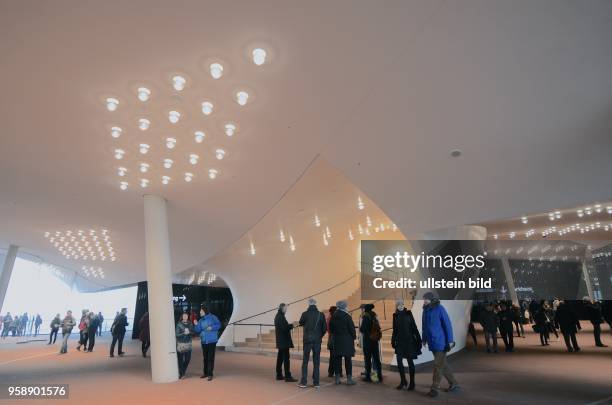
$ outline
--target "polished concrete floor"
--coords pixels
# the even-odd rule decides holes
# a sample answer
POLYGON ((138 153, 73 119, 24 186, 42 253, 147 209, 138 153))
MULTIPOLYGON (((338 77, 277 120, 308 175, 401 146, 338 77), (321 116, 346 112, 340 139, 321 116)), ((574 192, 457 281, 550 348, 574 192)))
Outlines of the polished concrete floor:
MULTIPOLYGON (((566 353, 562 342, 553 339, 549 347, 540 347, 536 334, 528 333, 527 338, 515 338, 516 353, 486 354, 482 348, 482 336, 479 335, 480 348, 469 348, 451 357, 450 363, 462 387, 459 393, 441 393, 437 399, 430 399, 424 396, 431 382, 431 366, 425 365, 417 368, 417 388, 415 392, 398 391, 393 388, 400 381, 397 373, 387 372, 384 384, 359 383, 355 386, 334 386, 326 375, 327 364, 322 365, 321 389, 300 389, 293 383, 278 382, 273 379, 275 358, 267 356, 219 351, 215 371, 216 379, 210 382, 200 379, 201 352, 196 346, 186 379, 172 384, 151 384, 150 379, 149 360, 139 356, 139 341, 128 341, 125 348, 127 355, 122 358, 108 358, 108 337, 99 338, 93 354, 74 351, 75 339, 71 341, 69 354, 58 356, 59 342, 54 346, 47 346, 44 341, 18 344, 19 338, 10 338, 0 341, 0 384, 49 383, 66 383, 70 385, 70 400, 57 403, 101 404, 304 404, 403 404, 408 403, 493 404, 597 404, 612 403, 612 348, 595 348, 590 330, 585 330, 578 335, 583 351, 579 353, 566 353)), ((606 324, 604 328, 604 343, 612 345, 612 335, 606 324)), ((292 360, 294 376, 299 376, 299 362, 292 360)), ((42 401, 18 400, 17 404, 38 403, 42 401)), ((358 375, 361 369, 357 368, 354 373, 358 375)))

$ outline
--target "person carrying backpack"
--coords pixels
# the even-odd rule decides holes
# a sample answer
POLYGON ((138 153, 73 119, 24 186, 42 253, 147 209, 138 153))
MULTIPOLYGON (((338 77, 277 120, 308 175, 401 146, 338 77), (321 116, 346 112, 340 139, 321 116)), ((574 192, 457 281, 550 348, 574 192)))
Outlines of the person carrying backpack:
POLYGON ((313 355, 313 384, 315 388, 320 388, 319 374, 320 358, 322 338, 327 331, 327 327, 324 314, 317 309, 316 301, 313 297, 308 300, 308 306, 307 311, 303 312, 299 321, 299 325, 303 327, 303 350, 302 373, 298 387, 303 388, 307 388, 307 383, 308 365, 310 357, 311 351, 313 355))
POLYGON ((365 304, 360 330, 363 336, 363 351, 365 363, 365 374, 362 380, 368 382, 383 381, 382 370, 380 358, 379 343, 382 336, 381 328, 376 314, 373 310, 375 306, 372 304, 365 304), (372 373, 372 367, 374 367, 374 373, 372 373))

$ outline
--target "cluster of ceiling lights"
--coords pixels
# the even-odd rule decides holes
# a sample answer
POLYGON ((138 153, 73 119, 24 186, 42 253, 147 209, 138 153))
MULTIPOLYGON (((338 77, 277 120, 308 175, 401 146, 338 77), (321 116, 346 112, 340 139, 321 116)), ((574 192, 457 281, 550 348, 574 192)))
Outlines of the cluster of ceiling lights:
MULTIPOLYGON (((350 228, 349 227, 347 236, 350 241, 355 240, 355 231, 360 235, 370 236, 372 232, 377 233, 389 230, 396 232, 399 230, 395 223, 385 223, 381 222, 375 225, 369 215, 366 215, 364 223, 358 223, 354 230, 350 228)), ((313 219, 313 223, 316 228, 322 228, 322 240, 323 246, 329 246, 332 238, 332 233, 329 225, 322 226, 322 222, 317 212, 315 212, 313 219)), ((280 243, 288 243, 289 250, 293 252, 297 249, 294 240, 293 235, 281 227, 278 235, 280 243)), ((250 239, 249 246, 249 253, 252 255, 256 255, 257 251, 252 239, 250 239)), ((358 196, 357 203, 358 210, 365 210, 365 204, 360 196, 358 196)))
POLYGON ((58 231, 54 232, 45 232, 44 236, 66 259, 70 259, 90 261, 109 261, 113 262, 117 260, 108 230, 104 229, 100 230, 91 229, 89 230, 69 230, 62 232, 58 231))
POLYGON ((83 273, 88 277, 99 278, 103 279, 105 278, 105 274, 102 268, 101 267, 89 266, 84 266, 86 265, 82 266, 83 273))
MULTIPOLYGON (((152 148, 151 144, 147 141, 138 144, 139 162, 136 168, 130 169, 123 165, 117 166, 117 174, 120 178, 119 183, 120 190, 127 190, 131 183, 125 178, 133 172, 138 179, 137 183, 142 188, 150 187, 151 181, 147 176, 153 167, 163 168, 163 173, 159 178, 161 184, 168 185, 174 180, 169 171, 175 164, 182 161, 190 167, 179 175, 189 184, 194 179, 196 168, 202 159, 198 153, 189 153, 179 159, 167 157, 158 162, 142 161, 152 148)), ((256 48, 251 51, 252 62, 259 67, 266 63, 267 53, 263 48, 256 48)), ((172 88, 177 92, 183 91, 188 85, 188 81, 184 76, 176 75, 170 79, 172 88)), ((216 80, 221 79, 224 74, 224 68, 222 64, 216 62, 209 64, 209 72, 212 78, 216 80)), ((250 102, 250 95, 246 90, 242 89, 235 92, 233 98, 238 105, 243 106, 250 102)), ((175 135, 170 135, 163 138, 161 143, 166 147, 165 154, 175 149, 179 140, 175 135)), ((143 103, 147 103, 152 97, 152 91, 146 87, 139 87, 136 92, 137 99, 143 103)), ((178 124, 183 118, 182 112, 172 109, 167 112, 166 119, 173 125, 178 124)), ((234 122, 229 121, 223 124, 223 132, 228 137, 233 137, 238 131, 238 125, 234 122)), ((112 112, 117 111, 120 105, 120 100, 115 97, 109 97, 105 100, 107 111, 112 112)), ((203 116, 208 116, 212 114, 215 107, 211 100, 203 100, 200 105, 203 116)), ((142 117, 137 120, 137 124, 140 131, 149 131, 153 123, 147 118, 142 117)), ((193 141, 197 144, 203 143, 207 135, 203 130, 194 130, 193 135, 193 141)), ((125 131, 122 127, 115 125, 110 128, 111 138, 120 139, 125 131)), ((125 159, 127 151, 117 146, 114 150, 114 158, 120 161, 125 159)), ((221 148, 215 148, 214 153, 216 160, 221 161, 226 157, 227 151, 221 148)), ((220 170, 211 166, 207 171, 208 178, 212 180, 217 178, 220 170)))
MULTIPOLYGON (((595 204, 595 205, 591 207, 591 206, 584 207, 583 209, 578 209, 576 212, 577 216, 580 218, 584 217, 585 215, 590 216, 594 213, 602 213, 604 209, 604 207, 600 204, 595 204)), ((605 209, 607 213, 608 214, 612 215, 612 206, 606 206, 605 209)))

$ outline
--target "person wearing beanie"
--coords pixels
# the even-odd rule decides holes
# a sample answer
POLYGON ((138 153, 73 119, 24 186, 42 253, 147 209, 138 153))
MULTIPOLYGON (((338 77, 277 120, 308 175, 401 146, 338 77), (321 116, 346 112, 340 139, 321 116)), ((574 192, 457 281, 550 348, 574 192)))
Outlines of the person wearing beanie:
POLYGON ((356 338, 355 326, 351 316, 348 312, 346 300, 338 301, 336 305, 337 309, 331 318, 329 329, 330 334, 329 338, 332 349, 333 356, 331 360, 334 364, 334 370, 335 384, 339 385, 341 382, 342 358, 344 358, 345 369, 347 378, 346 385, 356 385, 352 377, 352 358, 355 354, 355 347, 354 342, 356 338))
POLYGON ((291 335, 291 331, 295 325, 288 322, 286 318, 287 305, 281 302, 274 320, 275 329, 276 345, 278 351, 277 355, 276 370, 276 380, 288 382, 296 382, 297 380, 293 378, 290 369, 290 349, 294 347, 291 335), (284 377, 283 374, 283 366, 284 368, 284 377))
POLYGON ((320 356, 322 339, 327 330, 326 322, 324 314, 317 309, 315 298, 309 298, 307 311, 303 312, 299 321, 299 325, 303 327, 303 350, 302 373, 298 387, 303 388, 307 388, 308 365, 311 351, 313 358, 313 384, 315 388, 320 388, 319 379, 320 356))
MULTIPOLYGON (((335 362, 333 359, 334 355, 333 350, 333 338, 330 331, 330 322, 332 317, 334 313, 337 309, 337 306, 330 306, 327 313, 326 318, 326 322, 328 333, 327 349, 330 353, 330 360, 328 366, 328 377, 330 378, 334 377, 335 371, 335 362)), ((341 371, 341 377, 342 375, 342 369, 341 371)))
POLYGON ((453 337, 452 324, 445 309, 435 294, 431 292, 427 292, 422 296, 424 301, 422 319, 422 341, 423 346, 429 346, 429 350, 433 353, 434 359, 433 380, 431 388, 427 395, 431 397, 436 397, 440 388, 440 384, 443 377, 447 379, 450 385, 447 391, 452 392, 459 390, 459 385, 448 365, 446 357, 448 352, 454 347, 455 343, 453 337))
POLYGON ((376 314, 373 310, 374 308, 374 304, 365 304, 360 328, 363 338, 363 350, 365 366, 365 374, 362 381, 370 382, 383 381, 382 370, 380 358, 379 343, 382 336, 381 328, 376 314), (372 367, 374 367, 374 373, 372 373, 372 367))
POLYGON ((398 369, 400 376, 400 383, 396 388, 399 390, 407 386, 407 390, 414 390, 415 386, 415 368, 414 361, 421 353, 421 349, 422 343, 420 334, 411 311, 405 308, 403 298, 396 300, 396 310, 393 315, 393 330, 391 340, 392 347, 395 351, 398 369), (408 362, 410 383, 407 383, 403 361, 405 358, 408 362))

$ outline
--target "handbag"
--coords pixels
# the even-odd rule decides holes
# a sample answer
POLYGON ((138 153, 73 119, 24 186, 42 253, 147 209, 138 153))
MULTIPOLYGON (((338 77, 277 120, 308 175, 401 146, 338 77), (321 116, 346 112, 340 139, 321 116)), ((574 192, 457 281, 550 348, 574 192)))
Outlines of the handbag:
POLYGON ((192 346, 191 342, 177 342, 177 352, 180 353, 184 353, 192 350, 192 346))

